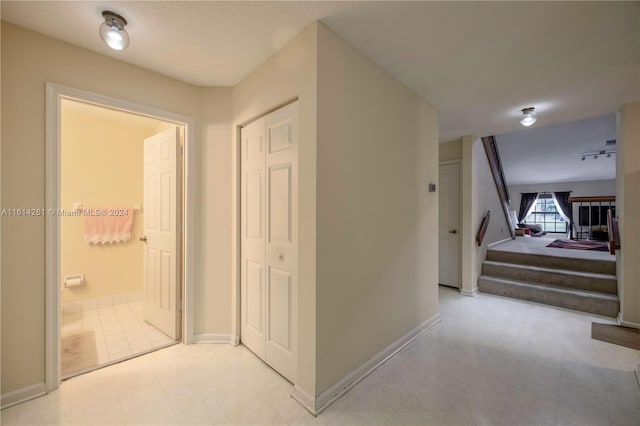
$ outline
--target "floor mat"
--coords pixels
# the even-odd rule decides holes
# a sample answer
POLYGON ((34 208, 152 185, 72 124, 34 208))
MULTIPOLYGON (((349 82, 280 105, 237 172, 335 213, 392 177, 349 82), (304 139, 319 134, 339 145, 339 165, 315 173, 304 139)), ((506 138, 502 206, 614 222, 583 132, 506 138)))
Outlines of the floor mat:
POLYGON ((545 247, 571 249, 583 250, 600 251, 609 251, 608 244, 605 242, 594 241, 578 240, 569 240, 557 239, 545 247))
POLYGON ((638 350, 640 350, 640 330, 632 328, 619 326, 610 324, 604 324, 592 322, 592 334, 591 332, 592 339, 600 340, 606 342, 638 350))
POLYGON ((89 331, 63 337, 61 341, 61 373, 62 377, 77 372, 98 366, 98 357, 96 345, 95 335, 94 331, 89 331))

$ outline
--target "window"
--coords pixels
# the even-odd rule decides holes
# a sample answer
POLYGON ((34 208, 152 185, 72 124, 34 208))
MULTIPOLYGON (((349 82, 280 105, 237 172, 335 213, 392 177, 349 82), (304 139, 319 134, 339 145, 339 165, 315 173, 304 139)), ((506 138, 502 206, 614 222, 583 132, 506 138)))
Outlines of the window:
POLYGON ((562 233, 567 233, 567 223, 558 211, 554 202, 551 194, 540 194, 534 205, 534 207, 530 214, 525 218, 524 223, 529 224, 538 224, 542 226, 542 230, 547 232, 562 233))

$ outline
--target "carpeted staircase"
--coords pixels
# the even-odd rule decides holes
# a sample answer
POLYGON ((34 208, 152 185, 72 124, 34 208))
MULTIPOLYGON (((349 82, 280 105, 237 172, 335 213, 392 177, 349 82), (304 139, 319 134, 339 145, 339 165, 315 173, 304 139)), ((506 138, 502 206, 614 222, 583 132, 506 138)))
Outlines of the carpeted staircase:
POLYGON ((617 293, 616 266, 615 261, 598 260, 557 257, 543 255, 494 250, 488 249, 487 260, 483 262, 482 273, 478 280, 479 291, 483 292, 593 313, 613 317, 617 317, 619 310, 619 299, 617 293))

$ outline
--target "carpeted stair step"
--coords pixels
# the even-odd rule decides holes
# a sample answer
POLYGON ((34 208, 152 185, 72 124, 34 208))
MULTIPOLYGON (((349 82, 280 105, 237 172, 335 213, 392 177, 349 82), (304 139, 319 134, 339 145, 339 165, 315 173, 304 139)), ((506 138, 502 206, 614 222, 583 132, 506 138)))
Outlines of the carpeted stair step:
POLYGON ((563 269, 600 274, 616 275, 616 269, 615 256, 611 256, 611 260, 589 259, 551 256, 531 253, 521 253, 509 251, 497 250, 488 249, 486 260, 491 261, 542 267, 544 268, 563 269))
POLYGON ((508 263, 492 261, 484 261, 482 268, 482 274, 492 276, 540 284, 579 290, 584 290, 612 294, 617 294, 617 281, 615 275, 586 272, 537 266, 508 263))
POLYGON ((619 311, 619 298, 615 295, 543 285, 486 275, 481 275, 478 280, 478 287, 481 292, 540 303, 613 317, 616 317, 619 311))

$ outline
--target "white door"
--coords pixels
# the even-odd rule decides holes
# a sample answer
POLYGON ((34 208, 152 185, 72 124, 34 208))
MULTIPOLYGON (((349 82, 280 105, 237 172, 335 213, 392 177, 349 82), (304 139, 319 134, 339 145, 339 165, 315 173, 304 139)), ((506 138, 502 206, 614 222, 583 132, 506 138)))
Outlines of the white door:
POLYGON ((177 171, 179 128, 174 128, 158 134, 144 141, 144 204, 143 208, 144 228, 144 235, 141 239, 144 245, 144 285, 145 289, 144 310, 144 319, 173 339, 179 339, 179 305, 180 301, 177 276, 178 272, 177 226, 178 220, 177 185, 177 171))
POLYGON ((297 153, 298 138, 297 102, 282 108, 243 128, 241 134, 242 175, 241 214, 242 244, 241 308, 242 312, 241 332, 243 343, 290 381, 295 382, 297 364, 296 333, 297 313, 297 153))
POLYGON ((443 285, 460 288, 459 272, 460 268, 459 239, 460 237, 459 184, 459 164, 447 164, 439 167, 439 283, 443 285))
POLYGON ((242 342, 261 358, 265 358, 266 337, 265 330, 265 252, 266 248, 265 211, 265 145, 265 119, 262 118, 243 128, 241 132, 241 152, 242 158, 241 171, 241 231, 242 235, 241 248, 241 334, 242 342))

